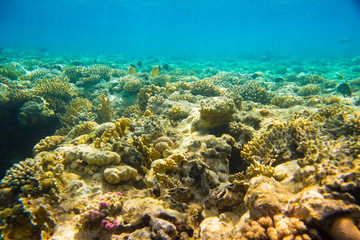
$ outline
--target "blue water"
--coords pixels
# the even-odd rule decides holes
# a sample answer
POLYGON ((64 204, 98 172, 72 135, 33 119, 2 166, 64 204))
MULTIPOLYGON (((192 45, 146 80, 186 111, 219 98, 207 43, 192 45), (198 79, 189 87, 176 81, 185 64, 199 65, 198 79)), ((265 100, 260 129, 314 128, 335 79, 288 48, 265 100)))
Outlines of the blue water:
POLYGON ((257 0, 213 0, 209 1, 201 0, 82 0, 0 0, 0 46, 21 49, 37 49, 46 48, 49 52, 104 53, 120 53, 134 55, 196 55, 227 56, 260 55, 268 51, 274 54, 288 56, 351 56, 360 54, 360 3, 356 0, 292 0, 257 0), (351 42, 339 43, 342 39, 351 40, 351 42))

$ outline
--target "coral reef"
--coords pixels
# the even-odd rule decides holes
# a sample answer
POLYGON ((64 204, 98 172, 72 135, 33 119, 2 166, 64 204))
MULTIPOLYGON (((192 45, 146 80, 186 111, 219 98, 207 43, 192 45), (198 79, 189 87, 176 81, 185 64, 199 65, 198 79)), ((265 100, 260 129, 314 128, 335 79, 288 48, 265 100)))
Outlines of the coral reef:
MULTIPOLYGON (((360 203, 360 114, 358 102, 360 92, 357 73, 353 71, 359 59, 345 57, 333 60, 299 59, 273 56, 269 53, 262 57, 238 59, 182 59, 167 57, 96 56, 65 55, 54 58, 52 53, 41 54, 25 53, 5 49, 0 56, 0 116, 3 121, 2 132, 9 130, 10 134, 1 138, 0 151, 13 154, 3 157, 4 168, 9 168, 0 182, 0 230, 2 239, 234 239, 359 239, 360 203), (32 158, 20 158, 5 144, 11 138, 23 147, 12 123, 23 133, 45 127, 47 122, 53 123, 53 129, 35 136, 32 158), (350 84, 352 97, 343 96, 337 90, 345 81, 350 84)), ((30 154, 25 147, 18 152, 30 154)))

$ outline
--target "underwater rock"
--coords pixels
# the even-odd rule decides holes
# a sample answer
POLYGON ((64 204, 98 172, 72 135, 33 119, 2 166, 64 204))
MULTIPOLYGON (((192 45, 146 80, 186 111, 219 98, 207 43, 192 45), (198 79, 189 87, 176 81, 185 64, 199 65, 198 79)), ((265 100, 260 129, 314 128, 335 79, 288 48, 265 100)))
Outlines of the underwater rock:
POLYGON ((292 194, 287 191, 280 183, 271 178, 261 176, 255 177, 250 180, 250 185, 244 200, 250 212, 251 219, 257 219, 261 217, 268 216, 273 216, 277 214, 281 213, 286 209, 286 205, 288 201, 292 194))
POLYGON ((232 226, 231 222, 227 222, 222 220, 218 217, 209 217, 202 221, 199 227, 199 235, 200 239, 229 239, 231 238, 231 234, 232 226))

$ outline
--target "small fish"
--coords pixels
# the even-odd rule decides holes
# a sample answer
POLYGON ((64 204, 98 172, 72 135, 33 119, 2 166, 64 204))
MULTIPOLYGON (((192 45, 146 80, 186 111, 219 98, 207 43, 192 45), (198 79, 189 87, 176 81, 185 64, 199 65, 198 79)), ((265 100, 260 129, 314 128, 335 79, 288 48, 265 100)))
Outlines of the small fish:
POLYGON ((135 74, 136 73, 136 69, 134 65, 132 64, 131 63, 128 69, 128 73, 131 74, 135 74))
POLYGON ((166 71, 167 70, 169 69, 169 65, 168 64, 164 64, 163 67, 166 71))
POLYGON ((336 91, 340 93, 345 97, 347 96, 351 97, 352 95, 352 91, 350 85, 347 83, 343 83, 341 84, 337 87, 336 91))
POLYGON ((140 69, 142 66, 142 61, 138 61, 137 64, 137 65, 140 69))
POLYGON ((72 65, 77 66, 81 66, 82 64, 82 63, 78 61, 74 61, 73 60, 72 65))
POLYGON ((97 58, 95 58, 93 62, 94 62, 95 65, 97 62, 97 58))
POLYGON ((347 44, 352 43, 352 40, 350 39, 340 39, 338 42, 338 44, 347 44))
POLYGON ((151 75, 154 77, 158 75, 161 69, 159 65, 155 65, 157 66, 154 66, 151 72, 151 75))
POLYGON ((0 53, 6 48, 4 47, 0 47, 0 53))

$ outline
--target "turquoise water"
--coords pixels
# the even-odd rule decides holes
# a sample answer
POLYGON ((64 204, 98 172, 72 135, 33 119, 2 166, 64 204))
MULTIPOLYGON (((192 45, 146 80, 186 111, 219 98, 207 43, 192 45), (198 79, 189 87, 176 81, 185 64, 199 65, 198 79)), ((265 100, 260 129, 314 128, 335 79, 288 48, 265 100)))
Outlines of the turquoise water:
POLYGON ((138 56, 148 55, 225 56, 237 56, 262 55, 267 51, 276 55, 307 56, 332 56, 355 55, 360 54, 360 5, 358 0, 319 0, 315 1, 301 0, 254 1, 248 0, 199 1, 181 0, 109 0, 101 1, 95 0, 57 1, 1 0, 0 5, 0 27, 1 31, 0 46, 21 49, 45 49, 50 52, 92 53, 96 54, 121 53, 138 56))

